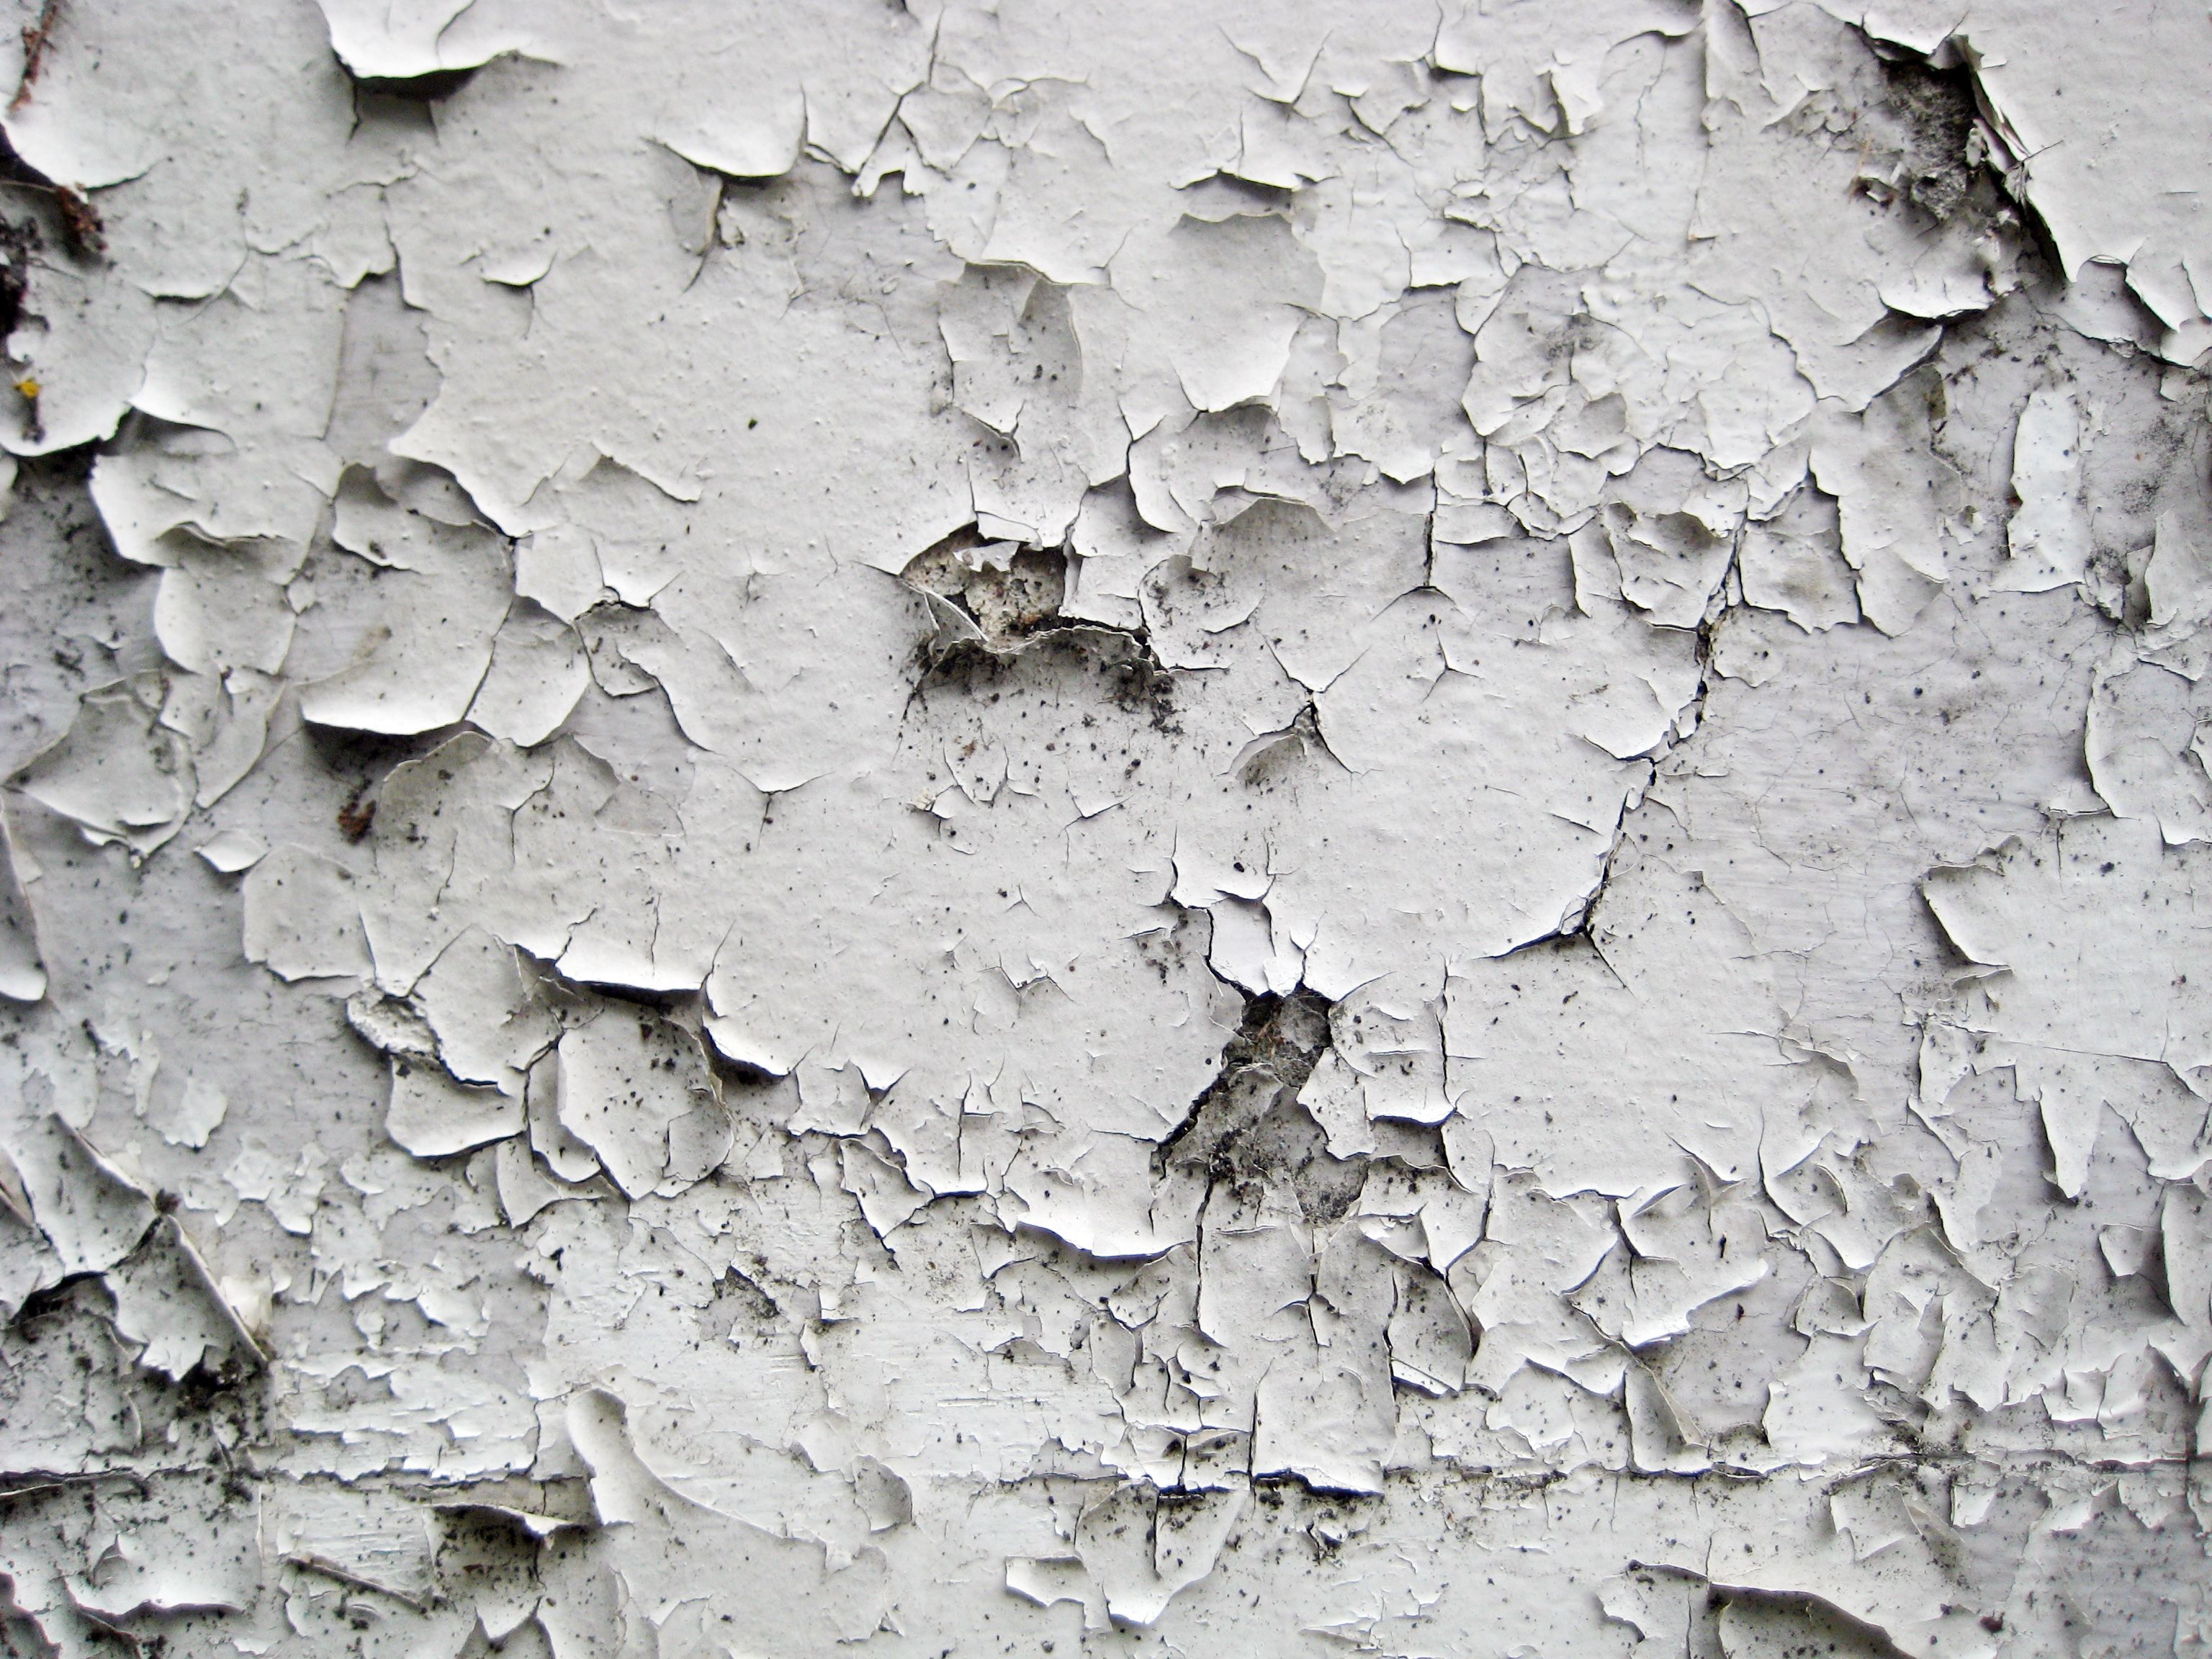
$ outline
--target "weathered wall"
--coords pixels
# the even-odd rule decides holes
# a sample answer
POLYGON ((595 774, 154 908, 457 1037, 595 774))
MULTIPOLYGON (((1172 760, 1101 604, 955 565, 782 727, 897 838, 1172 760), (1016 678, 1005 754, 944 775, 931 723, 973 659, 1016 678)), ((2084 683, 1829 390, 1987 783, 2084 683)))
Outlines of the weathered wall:
POLYGON ((60 1654, 1617 1656, 2198 1654, 2212 1632, 2196 1445, 2212 1319, 2212 628, 2211 233, 2212 25, 2201 5, 2039 0, 1357 0, 1295 4, 477 0, 13 1, 0 240, 9 514, 0 532, 0 1553, 15 1651, 60 1654))

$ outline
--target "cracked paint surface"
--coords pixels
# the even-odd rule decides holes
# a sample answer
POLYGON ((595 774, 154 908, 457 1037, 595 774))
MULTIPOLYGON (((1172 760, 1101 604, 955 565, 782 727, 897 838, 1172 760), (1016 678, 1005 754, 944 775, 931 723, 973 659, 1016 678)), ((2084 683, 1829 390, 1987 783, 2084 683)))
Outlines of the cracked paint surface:
POLYGON ((0 1638, 22 1654, 882 1655, 2193 1656, 2212 1644, 2200 1439, 2212 1330, 2212 232, 2190 179, 2212 159, 2212 21, 2201 8, 2014 0, 1483 0, 1275 7, 311 0, 176 6, 16 0, 0 49, 3 525, 0 528, 0 1638))

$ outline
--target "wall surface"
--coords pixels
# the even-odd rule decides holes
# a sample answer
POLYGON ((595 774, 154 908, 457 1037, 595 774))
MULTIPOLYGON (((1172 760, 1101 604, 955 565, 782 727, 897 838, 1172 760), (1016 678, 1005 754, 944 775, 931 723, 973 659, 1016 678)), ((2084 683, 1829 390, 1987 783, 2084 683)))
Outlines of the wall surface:
POLYGON ((17 1654, 191 1656, 1413 1656, 1468 1659, 2202 1656, 2212 1640, 2203 1382, 2212 1331, 2212 20, 2198 0, 5 0, 0 167, 0 1638, 17 1654))

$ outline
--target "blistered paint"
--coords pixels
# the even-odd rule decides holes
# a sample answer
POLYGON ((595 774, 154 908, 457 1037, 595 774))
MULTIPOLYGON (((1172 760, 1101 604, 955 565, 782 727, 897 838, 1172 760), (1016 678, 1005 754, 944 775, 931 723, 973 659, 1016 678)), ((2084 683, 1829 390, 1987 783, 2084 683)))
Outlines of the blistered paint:
POLYGON ((282 0, 172 8, 15 0, 0 212, 6 791, 0 797, 0 1443, 7 1641, 21 1652, 629 1656, 1010 1653, 2022 1656, 2202 1651, 2212 1635, 2197 1449, 2212 1334, 2212 430, 2206 421, 2212 21, 2199 7, 1647 0, 1269 7, 282 0))

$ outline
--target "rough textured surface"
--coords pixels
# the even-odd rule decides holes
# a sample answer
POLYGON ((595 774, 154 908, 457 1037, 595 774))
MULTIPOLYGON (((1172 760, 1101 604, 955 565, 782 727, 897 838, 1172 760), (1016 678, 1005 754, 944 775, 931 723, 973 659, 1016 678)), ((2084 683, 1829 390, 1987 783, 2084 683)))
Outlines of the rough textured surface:
POLYGON ((0 247, 7 523, 0 530, 0 1578, 13 1652, 522 1656, 828 1655, 2165 1656, 2212 1643, 2200 1431, 2212 1310, 2212 434, 2200 357, 2212 344, 2212 22, 2202 6, 2010 0, 1376 0, 1278 5, 549 0, 8 0, 0 247))

